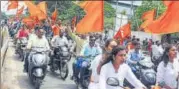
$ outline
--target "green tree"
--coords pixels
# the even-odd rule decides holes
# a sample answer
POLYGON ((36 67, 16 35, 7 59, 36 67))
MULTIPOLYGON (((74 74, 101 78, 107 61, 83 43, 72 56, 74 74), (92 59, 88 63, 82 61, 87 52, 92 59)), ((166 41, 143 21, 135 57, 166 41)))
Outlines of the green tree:
POLYGON ((1 18, 0 19, 6 19, 7 17, 8 16, 4 13, 6 12, 1 12, 1 18))
POLYGON ((104 28, 106 29, 110 28, 108 29, 112 29, 114 25, 115 16, 116 14, 115 15, 116 10, 109 4, 111 3, 105 2, 104 5, 104 28))

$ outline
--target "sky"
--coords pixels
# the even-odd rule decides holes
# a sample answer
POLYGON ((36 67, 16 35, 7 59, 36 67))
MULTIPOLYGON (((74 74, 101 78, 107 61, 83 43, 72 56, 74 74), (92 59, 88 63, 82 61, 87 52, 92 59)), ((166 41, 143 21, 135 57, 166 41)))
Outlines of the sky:
MULTIPOLYGON (((4 11, 6 15, 12 15, 16 14, 17 9, 15 9, 7 10, 8 5, 8 1, 1 1, 1 10, 3 13, 4 11)), ((25 8, 24 9, 28 8, 27 7, 24 3, 23 1, 19 1, 19 4, 18 9, 20 9, 24 4, 25 8)), ((25 13, 24 11, 23 13, 25 13)))

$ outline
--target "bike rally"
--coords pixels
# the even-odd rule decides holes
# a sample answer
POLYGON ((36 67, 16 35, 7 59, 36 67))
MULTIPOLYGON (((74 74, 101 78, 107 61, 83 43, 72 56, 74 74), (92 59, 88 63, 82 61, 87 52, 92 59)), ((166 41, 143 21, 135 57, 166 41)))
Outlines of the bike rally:
POLYGON ((166 1, 162 0, 157 1, 153 0, 149 1, 135 1, 129 0, 125 1, 115 0, 110 1, 96 0, 82 0, 84 1, 76 0, 72 1, 68 0, 56 1, 42 1, 44 0, 26 1, 11 0, 7 1, 1 1, 1 22, 0 27, 1 33, 0 37, 1 49, 1 89, 179 89, 179 19, 179 1, 170 0, 166 1), (7 15, 7 12, 12 13, 12 15, 7 15))

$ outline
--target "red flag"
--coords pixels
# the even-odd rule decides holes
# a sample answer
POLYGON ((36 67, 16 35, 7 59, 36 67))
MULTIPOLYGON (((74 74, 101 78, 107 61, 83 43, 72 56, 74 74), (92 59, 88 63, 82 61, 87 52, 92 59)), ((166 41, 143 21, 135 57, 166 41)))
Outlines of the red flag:
POLYGON ((54 12, 53 12, 51 17, 52 19, 52 20, 56 21, 58 13, 57 9, 55 8, 54 12))
POLYGON ((18 1, 9 1, 10 5, 9 3, 7 10, 14 9, 16 9, 18 6, 18 1))
POLYGON ((114 37, 114 39, 116 39, 120 38, 122 40, 126 38, 126 37, 130 37, 131 35, 131 25, 132 24, 128 23, 127 24, 121 27, 118 31, 114 37))
POLYGON ((171 2, 167 9, 160 17, 160 18, 154 21, 148 26, 147 25, 147 30, 151 32, 151 33, 158 34, 165 34, 179 32, 179 1, 171 1, 171 2))
POLYGON ((86 11, 86 14, 82 20, 78 23, 76 27, 77 27, 76 32, 80 34, 83 34, 91 32, 102 32, 103 30, 104 16, 103 11, 104 13, 103 9, 104 11, 104 1, 86 1, 83 3, 87 3, 86 6, 85 5, 83 9, 86 11))

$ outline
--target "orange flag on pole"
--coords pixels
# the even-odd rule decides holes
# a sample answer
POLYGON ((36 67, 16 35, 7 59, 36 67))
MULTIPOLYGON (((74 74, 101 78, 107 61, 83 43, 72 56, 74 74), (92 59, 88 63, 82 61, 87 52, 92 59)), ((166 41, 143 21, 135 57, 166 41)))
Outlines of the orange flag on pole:
POLYGON ((82 34, 88 33, 91 32, 101 32, 103 31, 104 17, 103 11, 104 13, 103 9, 104 11, 104 1, 87 1, 83 2, 88 4, 85 4, 85 5, 83 9, 86 11, 86 14, 82 20, 77 24, 76 29, 77 27, 76 31, 77 33, 82 34))
POLYGON ((148 26, 147 27, 147 31, 148 29, 151 33, 158 34, 165 34, 179 32, 179 1, 171 1, 171 2, 167 9, 160 17, 160 18, 154 21, 148 26))
POLYGON ((40 20, 43 19, 41 20, 46 19, 47 13, 47 6, 46 1, 42 1, 44 2, 40 2, 37 6, 42 12, 43 13, 39 14, 40 20))
POLYGON ((163 4, 168 7, 171 3, 172 1, 167 0, 169 1, 165 0, 163 0, 163 4))
POLYGON ((57 9, 55 8, 54 12, 52 14, 51 19, 55 21, 56 21, 58 13, 57 9))
POLYGON ((131 25, 132 24, 128 23, 127 24, 121 27, 118 31, 114 37, 114 39, 118 39, 119 38, 123 40, 124 39, 127 37, 130 37, 131 35, 131 25))
POLYGON ((7 10, 14 9, 16 9, 18 6, 18 1, 9 1, 10 5, 9 3, 7 10))
POLYGON ((42 4, 39 5, 39 7, 33 4, 32 1, 24 1, 27 6, 30 14, 30 16, 35 17, 36 18, 37 16, 38 20, 43 20, 46 19, 46 14, 45 13, 46 13, 44 9, 42 10, 38 7, 45 8, 45 7, 43 7, 43 5, 45 6, 43 2, 42 4), (45 12, 45 13, 44 13, 45 12))
POLYGON ((148 32, 147 29, 145 29, 149 24, 151 24, 154 19, 156 12, 156 10, 155 9, 148 11, 143 14, 141 18, 141 19, 145 21, 141 24, 140 28, 143 29, 145 30, 143 31, 148 32))
POLYGON ((156 11, 155 9, 148 11, 144 13, 143 14, 141 18, 143 20, 145 20, 152 19, 153 21, 156 11))
POLYGON ((22 14, 24 10, 24 6, 23 6, 17 11, 16 15, 21 15, 22 14))
POLYGON ((32 3, 32 1, 24 1, 28 8, 29 12, 31 16, 38 16, 36 15, 41 13, 41 11, 37 6, 32 3))

